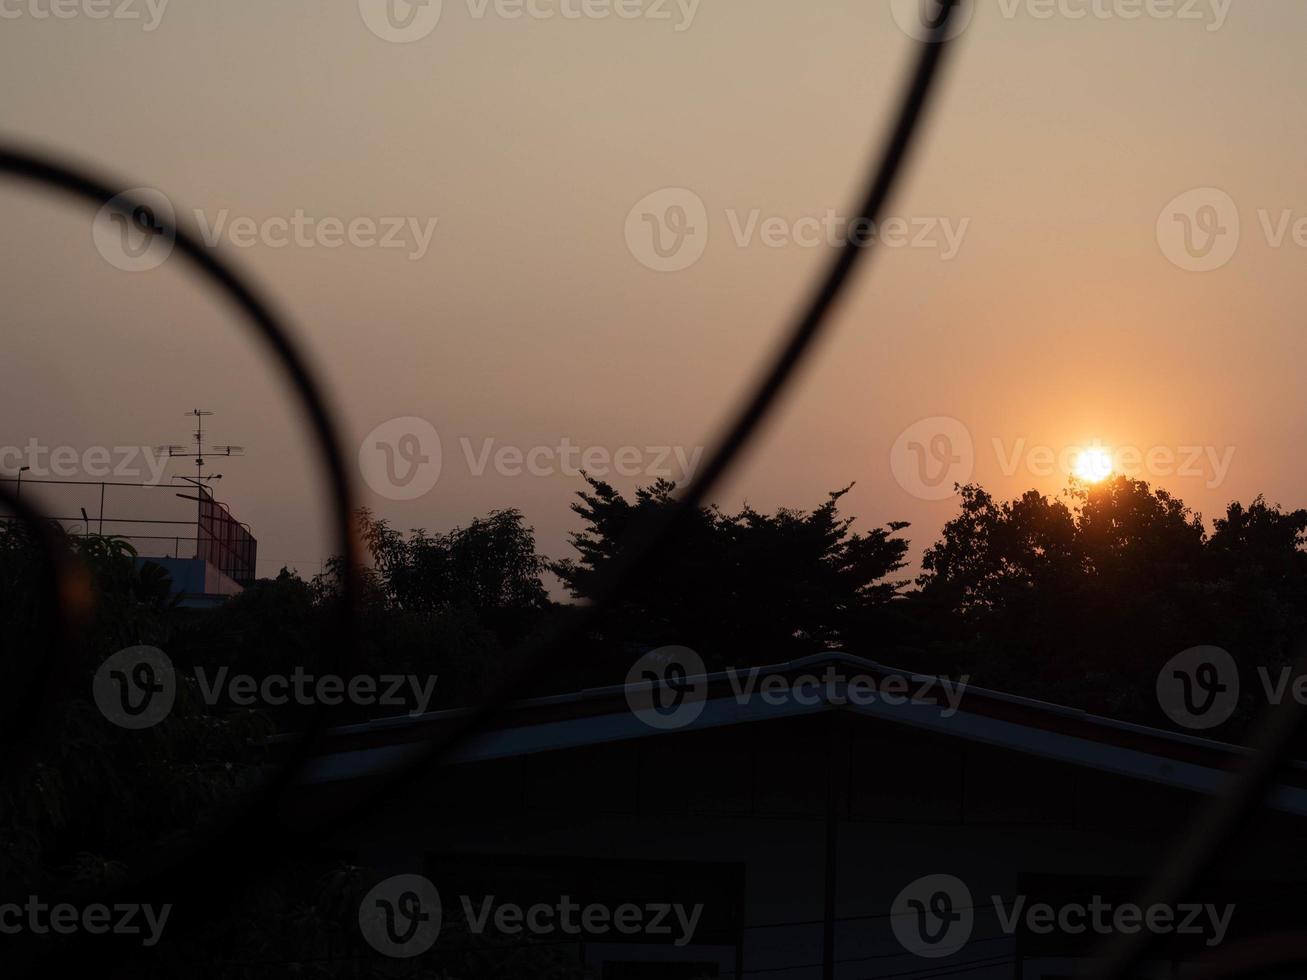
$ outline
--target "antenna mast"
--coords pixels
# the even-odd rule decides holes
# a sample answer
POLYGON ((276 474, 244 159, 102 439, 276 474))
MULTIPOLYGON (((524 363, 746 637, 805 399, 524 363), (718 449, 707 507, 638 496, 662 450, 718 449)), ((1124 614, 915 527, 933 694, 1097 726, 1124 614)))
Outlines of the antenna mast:
POLYGON ((194 478, 181 477, 201 488, 207 482, 221 478, 221 474, 204 474, 205 456, 231 457, 244 455, 244 447, 232 445, 204 445, 204 419, 214 414, 209 410, 193 409, 185 415, 195 418, 195 429, 193 433, 194 451, 188 451, 186 446, 175 444, 158 447, 160 452, 164 452, 171 458, 191 458, 195 460, 196 474, 194 478))
POLYGON ((205 484, 222 478, 222 474, 204 474, 205 456, 231 457, 243 455, 244 447, 231 445, 218 445, 206 446, 204 442, 204 419, 214 414, 208 410, 194 409, 185 414, 195 419, 194 442, 194 452, 188 452, 185 446, 173 444, 159 447, 159 452, 164 452, 171 458, 194 458, 196 467, 196 477, 179 477, 197 487, 199 494, 193 497, 181 494, 176 496, 196 500, 196 530, 195 545, 197 558, 204 557, 203 534, 205 527, 206 503, 211 503, 215 498, 205 484))

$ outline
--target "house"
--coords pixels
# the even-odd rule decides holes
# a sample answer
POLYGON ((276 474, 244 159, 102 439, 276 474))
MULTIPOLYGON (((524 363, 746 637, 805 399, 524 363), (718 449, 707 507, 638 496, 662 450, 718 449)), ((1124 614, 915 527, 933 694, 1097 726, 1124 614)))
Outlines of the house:
MULTIPOLYGON (((1220 787, 1242 750, 1214 741, 1115 721, 1073 709, 915 675, 842 653, 829 653, 769 667, 590 690, 513 704, 375 812, 369 824, 334 836, 339 853, 402 881, 426 881, 438 892, 447 943, 464 930, 547 945, 607 979, 725 977, 770 980, 883 977, 1051 978, 1073 975, 1107 930, 1146 927, 1160 936, 1148 975, 1169 976, 1178 963, 1241 950, 1250 937, 1307 922, 1307 849, 1300 845, 1307 808, 1307 767, 1296 763, 1286 770, 1257 826, 1223 862, 1218 881, 1180 909, 1132 909, 1140 878, 1152 870, 1202 802, 1220 787)), ((333 729, 303 773, 297 805, 314 817, 356 804, 449 733, 467 713, 447 711, 333 729)))

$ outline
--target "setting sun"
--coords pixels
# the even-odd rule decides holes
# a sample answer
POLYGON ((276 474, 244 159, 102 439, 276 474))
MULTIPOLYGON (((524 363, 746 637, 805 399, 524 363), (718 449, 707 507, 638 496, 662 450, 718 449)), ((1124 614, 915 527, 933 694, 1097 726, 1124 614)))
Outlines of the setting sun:
POLYGON ((1075 458, 1073 469, 1073 476, 1082 481, 1092 483, 1100 482, 1108 478, 1113 470, 1112 454, 1106 449, 1098 447, 1092 447, 1084 450, 1075 458))

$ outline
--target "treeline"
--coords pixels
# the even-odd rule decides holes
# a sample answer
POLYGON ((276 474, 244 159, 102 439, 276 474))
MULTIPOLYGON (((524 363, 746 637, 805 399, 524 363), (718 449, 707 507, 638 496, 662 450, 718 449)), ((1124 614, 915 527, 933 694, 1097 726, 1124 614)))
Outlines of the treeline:
MULTIPOLYGON (((861 531, 840 509, 849 488, 833 492, 812 510, 701 509, 657 550, 618 604, 603 611, 589 632, 561 650, 529 695, 620 682, 636 656, 656 646, 679 644, 698 650, 711 669, 774 663, 834 648, 921 673, 969 674, 974 683, 1158 726, 1169 726, 1153 695, 1158 669, 1179 651, 1198 644, 1224 647, 1248 675, 1243 706, 1214 736, 1235 742, 1258 709, 1255 669, 1282 667, 1307 626, 1307 510, 1287 511, 1262 499, 1232 505, 1209 526, 1179 499, 1139 481, 1120 478, 1050 497, 1034 492, 1001 502, 976 485, 960 488, 960 510, 923 555, 919 575, 908 575, 909 527, 901 522, 861 531)), ((55 662, 40 598, 40 549, 21 523, 0 523, 0 629, 8 641, 0 666, 0 722, 35 704, 33 727, 8 739, 0 780, 0 880, 29 894, 110 887, 140 867, 163 841, 183 842, 249 792, 264 757, 265 736, 303 726, 296 709, 206 702, 192 675, 197 667, 262 677, 306 671, 437 675, 433 707, 468 704, 517 670, 516 649, 566 606, 549 598, 556 582, 577 602, 589 602, 636 521, 673 503, 673 485, 659 482, 628 497, 593 478, 575 499, 574 556, 554 561, 542 555, 521 513, 503 510, 446 532, 401 531, 365 512, 357 519, 367 554, 358 648, 338 661, 339 558, 309 581, 285 569, 212 610, 179 609, 159 566, 138 562, 125 541, 92 536, 67 539, 79 568, 65 595, 79 615, 66 655, 55 662), (111 653, 139 643, 164 648, 178 670, 177 703, 158 727, 132 732, 106 722, 92 699, 92 677, 111 653)), ((313 867, 277 871, 257 885, 252 904, 270 922, 299 922, 294 940, 252 922, 218 924, 150 965, 201 950, 216 961, 208 976, 240 975, 228 960, 259 962, 277 950, 320 950, 326 936, 348 933, 351 904, 368 874, 328 860, 313 867)), ((522 950, 535 975, 565 977, 568 971, 537 950, 522 950)), ((331 716, 335 724, 373 716, 376 710, 342 708, 331 716)), ((471 950, 441 965, 457 975, 483 953, 471 950)), ((320 976, 339 975, 338 964, 322 965, 320 976)))
MULTIPOLYGON (((810 510, 701 507, 665 542, 593 629, 560 652, 529 694, 620 682, 633 659, 659 645, 687 645, 699 652, 711 669, 775 663, 834 648, 921 673, 970 674, 973 683, 1152 724, 1167 724, 1153 697, 1157 671, 1172 656, 1193 645, 1226 648, 1250 677, 1259 667, 1280 668, 1307 627, 1307 510, 1286 510, 1261 498, 1231 505, 1209 526, 1179 499, 1141 481, 1119 477, 1050 497, 1034 491, 1003 502, 976 485, 959 488, 960 510, 923 554, 917 576, 907 573, 910 528, 903 522, 862 530, 840 510, 850 487, 835 491, 810 510)), ((213 611, 175 609, 155 567, 134 567, 126 543, 92 537, 72 541, 92 570, 94 599, 85 665, 95 665, 115 649, 140 642, 161 645, 180 666, 209 665, 255 675, 290 672, 296 667, 438 674, 435 707, 468 703, 515 671, 514 651, 549 618, 565 611, 549 595, 562 589, 576 602, 591 602, 610 562, 621 555, 635 523, 650 512, 673 506, 674 485, 661 480, 628 496, 592 477, 571 504, 581 526, 572 536, 573 556, 555 560, 539 553, 532 528, 516 510, 498 511, 449 532, 401 531, 363 510, 357 520, 366 555, 359 647, 344 665, 329 663, 342 559, 308 581, 284 569, 213 611)), ((10 617, 16 635, 30 629, 35 600, 20 528, 11 524, 0 531, 0 617, 10 617)))
MULTIPOLYGON (((1249 675, 1248 703, 1231 722, 1231 733, 1255 711, 1255 668, 1280 669, 1307 628, 1307 510, 1286 510, 1259 497, 1248 504, 1233 503, 1209 526, 1178 498, 1139 480, 1117 477, 1099 484, 1077 484, 1055 498, 1032 491, 1002 502, 977 485, 959 488, 960 510, 923 554, 919 575, 908 575, 909 525, 899 522, 861 531, 839 508, 850 487, 833 492, 812 510, 701 509, 665 543, 582 643, 560 652, 545 682, 551 692, 620 681, 633 658, 656 646, 679 644, 696 648, 711 668, 775 663, 836 647, 896 667, 932 673, 971 674, 973 683, 1151 724, 1167 725, 1153 694, 1158 671, 1172 656, 1192 646, 1213 645, 1227 649, 1249 675)), ((555 609, 545 584, 552 574, 575 601, 590 602, 609 563, 621 555, 632 526, 648 512, 673 506, 674 485, 661 481, 627 496, 591 478, 571 506, 582 526, 571 538, 575 556, 551 561, 537 553, 532 531, 517 511, 500 512, 444 535, 400 534, 386 522, 362 515, 366 543, 373 559, 368 577, 369 613, 379 618, 378 647, 425 662, 436 656, 454 667, 461 697, 472 696, 486 676, 512 668, 507 652, 555 609), (406 637, 430 641, 415 651, 401 641, 406 637)), ((310 585, 318 594, 331 593, 334 571, 310 585)))

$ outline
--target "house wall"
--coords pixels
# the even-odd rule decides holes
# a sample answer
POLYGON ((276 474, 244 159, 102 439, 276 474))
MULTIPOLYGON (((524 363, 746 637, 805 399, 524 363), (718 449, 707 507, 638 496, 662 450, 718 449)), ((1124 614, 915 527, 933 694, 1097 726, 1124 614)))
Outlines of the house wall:
MULTIPOLYGON (((397 871, 421 867, 440 888, 443 870, 472 853, 492 863, 532 862, 534 881, 563 880, 578 863, 703 865, 708 894, 733 938, 671 950, 666 945, 577 947, 577 956, 598 959, 688 956, 722 964, 717 975, 732 976, 739 961, 745 976, 781 980, 821 977, 828 801, 832 778, 836 841, 836 977, 928 976, 965 967, 964 976, 1005 978, 1062 974, 1068 965, 999 928, 990 896, 1015 897, 1034 874, 1134 877, 1150 870, 1198 803, 1190 794, 842 715, 818 717, 651 738, 449 769, 351 843, 364 863, 397 871), (889 911, 901 889, 924 874, 950 874, 966 883, 977 905, 971 941, 950 957, 928 960, 905 950, 894 935, 889 911), (739 884, 735 899, 721 885, 733 872, 739 884)), ((1307 877, 1305 850, 1294 843, 1301 827, 1286 818, 1267 820, 1227 862, 1223 873, 1239 881, 1285 881, 1307 877)), ((1241 915, 1244 928, 1262 915, 1253 908, 1241 915)))

